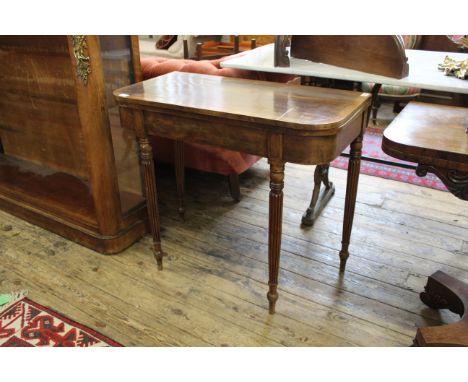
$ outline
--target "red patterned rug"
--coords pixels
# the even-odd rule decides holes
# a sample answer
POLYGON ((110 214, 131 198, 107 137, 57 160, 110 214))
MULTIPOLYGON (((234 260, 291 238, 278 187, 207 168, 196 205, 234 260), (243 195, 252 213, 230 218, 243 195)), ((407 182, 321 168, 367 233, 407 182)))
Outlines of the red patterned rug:
POLYGON ((34 302, 26 298, 22 299, 0 309, 0 347, 116 347, 120 347, 122 345, 85 326, 73 321, 50 309, 34 302))
MULTIPOLYGON (((363 160, 361 163, 361 173, 368 175, 376 176, 397 181, 408 183, 440 190, 447 191, 447 189, 437 176, 429 173, 424 177, 417 176, 414 169, 405 168, 363 160)), ((387 155, 381 150, 382 134, 383 129, 368 127, 364 136, 362 154, 364 156, 376 159, 389 161, 395 163, 410 165, 417 165, 414 163, 402 161, 387 155)), ((331 162, 331 166, 342 169, 348 169, 348 158, 341 156, 331 162)), ((349 153, 349 147, 344 151, 349 153)))

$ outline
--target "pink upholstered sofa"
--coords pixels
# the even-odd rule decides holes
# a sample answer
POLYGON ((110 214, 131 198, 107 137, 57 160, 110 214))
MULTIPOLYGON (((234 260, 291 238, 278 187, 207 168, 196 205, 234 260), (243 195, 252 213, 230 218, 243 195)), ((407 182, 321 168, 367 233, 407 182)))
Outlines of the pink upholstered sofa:
MULTIPOLYGON (((245 171, 261 158, 257 156, 206 145, 190 143, 184 143, 184 159, 185 167, 221 174, 229 177, 231 196, 237 201, 240 197, 238 175, 245 171)), ((205 60, 199 61, 184 59, 172 59, 153 57, 141 58, 141 65, 144 80, 166 74, 173 71, 177 71, 222 76, 281 82, 286 83, 295 77, 288 75, 258 72, 227 68, 221 68, 220 63, 224 60, 228 60, 239 55, 234 55, 215 60, 205 60)), ((165 138, 153 137, 154 156, 156 161, 174 163, 174 142, 165 138)))

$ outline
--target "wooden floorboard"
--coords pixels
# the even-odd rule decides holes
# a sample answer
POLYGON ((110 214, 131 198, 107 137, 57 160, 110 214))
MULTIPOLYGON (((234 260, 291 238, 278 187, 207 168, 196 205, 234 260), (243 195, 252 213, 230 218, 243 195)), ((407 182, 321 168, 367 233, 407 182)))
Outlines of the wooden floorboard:
POLYGON ((158 174, 163 247, 169 256, 165 258, 165 270, 159 273, 150 251, 151 239, 147 236, 122 253, 114 256, 104 256, 0 211, 0 292, 27 289, 30 298, 90 327, 127 346, 406 346, 410 344, 418 326, 440 324, 457 320, 451 312, 430 310, 421 303, 418 296, 428 275, 440 269, 468 282, 468 216, 466 205, 448 193, 369 176, 361 175, 347 271, 341 278, 338 272, 346 171, 331 168, 331 177, 336 187, 336 194, 312 229, 300 226, 300 219, 311 195, 313 166, 286 165, 283 236, 277 315, 268 315, 266 294, 267 288, 268 164, 262 160, 240 177, 242 200, 235 204, 229 196, 227 179, 218 175, 187 171, 186 222, 178 219, 174 177, 170 168, 164 166, 158 174))

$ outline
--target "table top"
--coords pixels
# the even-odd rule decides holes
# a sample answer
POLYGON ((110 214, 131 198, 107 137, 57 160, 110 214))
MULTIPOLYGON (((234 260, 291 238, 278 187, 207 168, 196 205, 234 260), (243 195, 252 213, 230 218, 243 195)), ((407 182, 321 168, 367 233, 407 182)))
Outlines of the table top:
POLYGON ((277 83, 180 72, 174 72, 113 91, 119 105, 144 107, 150 109, 161 109, 201 115, 219 116, 272 126, 305 131, 334 131, 345 124, 370 104, 370 94, 342 90, 281 84, 277 83))
POLYGON ((468 134, 464 131, 468 124, 468 108, 437 105, 417 102, 410 102, 385 130, 382 148, 390 155, 420 163, 431 164, 436 162, 443 167, 448 167, 468 170, 468 134))
POLYGON ((405 50, 408 59, 409 69, 409 75, 401 79, 397 79, 363 72, 302 59, 290 58, 290 67, 274 67, 274 44, 270 44, 247 52, 243 56, 221 62, 221 67, 290 74, 362 82, 371 82, 392 85, 420 88, 424 89, 468 94, 468 80, 461 80, 452 76, 446 76, 436 68, 442 63, 447 55, 457 60, 468 59, 468 53, 454 53, 413 50, 405 50))

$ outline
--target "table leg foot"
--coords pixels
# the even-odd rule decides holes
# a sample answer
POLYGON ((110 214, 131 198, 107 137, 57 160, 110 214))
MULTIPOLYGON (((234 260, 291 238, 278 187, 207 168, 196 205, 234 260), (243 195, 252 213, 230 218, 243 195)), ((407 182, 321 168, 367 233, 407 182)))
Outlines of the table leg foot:
POLYGON ((153 243, 153 255, 157 263, 158 270, 163 270, 163 257, 167 256, 167 253, 166 253, 162 250, 161 243, 153 243))
POLYGON ((158 270, 162 271, 163 269, 163 254, 160 252, 154 251, 153 253, 157 263, 157 266, 158 270))
POLYGON ((277 285, 270 285, 269 287, 269 291, 267 294, 267 298, 269 302, 269 312, 270 314, 274 314, 275 312, 276 301, 278 300, 277 285))
POLYGON ((178 210, 178 214, 181 220, 184 221, 185 221, 185 208, 183 208, 179 207, 178 210))
POLYGON ((344 250, 342 249, 339 254, 340 260, 340 273, 345 273, 346 263, 349 256, 349 252, 348 249, 344 250))
POLYGON ((362 143, 362 133, 351 143, 351 147, 348 168, 346 193, 343 224, 342 243, 342 247, 340 253, 340 272, 345 272, 346 262, 349 256, 349 246, 353 222, 360 170, 362 143))
POLYGON ((281 244, 282 226, 283 198, 284 178, 284 162, 277 160, 270 160, 270 183, 269 206, 269 225, 268 236, 269 234, 268 249, 269 277, 269 291, 267 295, 269 302, 269 310, 270 314, 274 314, 275 310, 275 304, 278 297, 277 291, 279 267, 281 244))
POLYGON ((335 188, 332 182, 329 181, 328 172, 329 174, 329 164, 325 165, 317 165, 314 174, 314 187, 310 205, 304 213, 301 221, 302 225, 307 226, 312 226, 316 220, 335 192, 335 188), (324 185, 324 190, 321 189, 322 182, 324 185))

